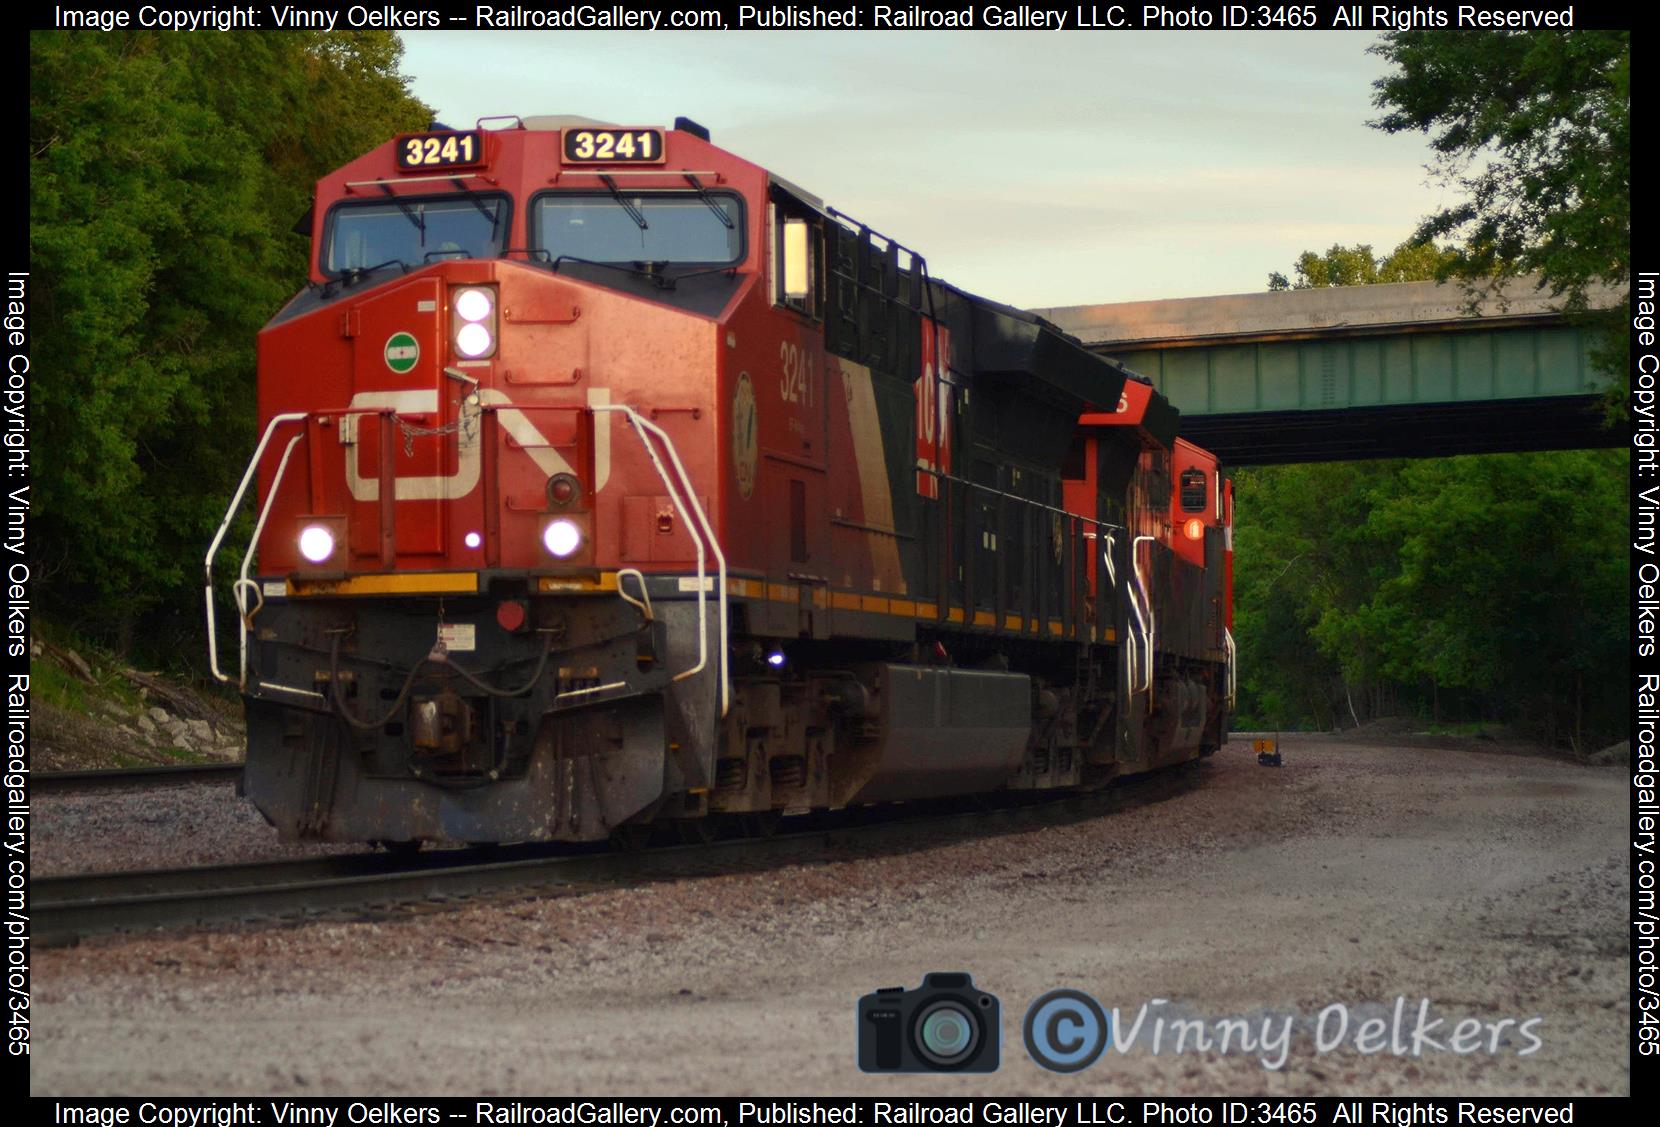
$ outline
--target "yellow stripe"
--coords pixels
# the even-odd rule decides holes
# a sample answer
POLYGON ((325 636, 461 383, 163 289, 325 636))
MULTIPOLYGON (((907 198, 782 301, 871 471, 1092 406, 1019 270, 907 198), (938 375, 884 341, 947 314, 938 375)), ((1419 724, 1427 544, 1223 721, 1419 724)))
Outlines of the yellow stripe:
POLYGON ((367 595, 476 593, 478 589, 478 573, 465 572, 461 573, 403 573, 361 576, 337 580, 322 580, 290 579, 288 583, 289 593, 298 596, 363 596, 367 595))
MULTIPOLYGON (((927 602, 904 598, 843 591, 830 591, 814 586, 811 591, 813 606, 938 621, 938 607, 927 602)), ((800 600, 800 586, 735 578, 728 581, 728 592, 733 595, 794 604, 800 600)), ((1025 619, 1020 615, 1006 614, 1003 629, 1043 634, 1046 620, 1048 634, 1055 637, 1078 637, 1079 631, 1060 619, 1025 619)), ((567 580, 544 577, 540 582, 542 590, 568 591, 579 590, 614 590, 617 586, 615 572, 605 572, 597 580, 567 580)), ((1118 640, 1114 628, 1098 629, 1092 626, 1087 632, 1090 639, 1110 643, 1118 640)), ((996 626, 996 616, 991 612, 975 611, 971 622, 977 626, 996 626)), ((959 624, 965 621, 965 609, 953 606, 947 608, 945 622, 959 624)), ((337 593, 322 590, 323 584, 316 584, 315 590, 301 593, 337 593)), ((346 593, 381 593, 365 589, 346 593)), ((416 576, 410 579, 431 578, 416 576)))
POLYGON ((580 593, 614 591, 617 586, 615 573, 605 573, 597 577, 589 576, 579 576, 563 577, 545 576, 537 578, 537 591, 544 593, 580 593))
MULTIPOLYGON (((854 447, 854 466, 862 500, 864 523, 877 529, 894 529, 892 493, 881 437, 880 421, 870 368, 842 361, 840 365, 854 447)), ((903 592, 905 586, 896 537, 868 533, 864 538, 870 552, 873 571, 878 584, 903 592)))

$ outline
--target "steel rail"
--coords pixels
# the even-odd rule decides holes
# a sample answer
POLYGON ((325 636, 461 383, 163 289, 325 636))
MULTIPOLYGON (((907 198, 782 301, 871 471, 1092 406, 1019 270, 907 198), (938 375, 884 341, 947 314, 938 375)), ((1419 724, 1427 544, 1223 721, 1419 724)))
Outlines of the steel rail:
POLYGON ((228 763, 168 765, 147 767, 88 770, 43 771, 31 773, 30 789, 32 794, 57 794, 212 783, 233 783, 239 779, 243 766, 241 762, 228 763))
POLYGON ((1163 770, 1112 788, 987 808, 981 799, 943 800, 800 816, 801 829, 771 837, 750 837, 629 852, 608 851, 602 846, 538 845, 435 851, 407 857, 378 853, 356 853, 303 860, 42 878, 30 882, 33 939, 43 946, 61 946, 97 934, 291 917, 516 890, 563 896, 654 881, 732 872, 746 867, 846 859, 864 852, 918 847, 901 839, 941 832, 1003 833, 1100 815, 1124 806, 1163 799, 1179 773, 1163 770))

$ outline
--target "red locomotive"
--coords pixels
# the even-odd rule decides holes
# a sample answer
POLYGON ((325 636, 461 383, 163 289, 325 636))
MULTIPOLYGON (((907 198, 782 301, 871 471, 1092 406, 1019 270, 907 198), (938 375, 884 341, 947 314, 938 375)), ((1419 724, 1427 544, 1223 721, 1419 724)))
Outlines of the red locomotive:
POLYGON ((775 175, 719 148, 684 118, 668 129, 535 117, 396 138, 321 180, 311 216, 311 282, 260 333, 260 443, 206 563, 210 646, 215 672, 242 688, 249 722, 245 791, 286 838, 388 841, 594 840, 667 820, 701 833, 714 815, 778 813, 998 789, 1074 788, 1211 752, 1225 740, 1233 677, 1229 598, 1231 496, 1212 456, 1176 438, 1176 411, 1148 384, 1037 318, 932 279, 922 258, 775 175), (223 672, 214 631, 214 558, 254 478, 261 501, 252 546, 234 583, 240 671, 223 672))

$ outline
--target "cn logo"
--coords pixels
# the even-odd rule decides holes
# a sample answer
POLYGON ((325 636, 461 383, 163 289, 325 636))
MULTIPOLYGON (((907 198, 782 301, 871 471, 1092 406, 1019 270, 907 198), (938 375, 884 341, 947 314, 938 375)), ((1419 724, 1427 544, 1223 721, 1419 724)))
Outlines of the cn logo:
MULTIPOLYGON (((396 501, 453 500, 468 496, 479 484, 482 463, 478 417, 486 406, 494 407, 501 425, 546 476, 573 471, 561 453, 549 443, 525 412, 513 406, 510 399, 500 390, 485 388, 468 397, 461 405, 463 425, 456 429, 457 469, 453 475, 396 476, 393 495, 396 501)), ((400 415, 436 414, 439 406, 437 389, 362 392, 352 398, 348 410, 354 412, 390 409, 400 415)), ((380 478, 362 475, 358 462, 358 432, 361 414, 347 414, 341 419, 340 440, 344 448, 346 481, 352 497, 358 502, 377 502, 380 498, 380 478)), ((610 412, 602 412, 594 431, 595 493, 604 487, 610 474, 610 412)), ((609 389, 600 388, 587 391, 589 407, 609 404, 609 389)))

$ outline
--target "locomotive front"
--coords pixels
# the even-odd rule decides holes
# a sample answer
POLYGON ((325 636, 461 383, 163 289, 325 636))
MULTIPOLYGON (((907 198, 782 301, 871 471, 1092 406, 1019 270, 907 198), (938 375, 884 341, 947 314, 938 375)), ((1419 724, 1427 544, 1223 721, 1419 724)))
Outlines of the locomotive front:
MULTIPOLYGON (((766 174, 710 145, 698 129, 620 129, 575 119, 527 119, 505 129, 450 131, 396 138, 319 182, 311 220, 311 282, 260 333, 259 446, 249 467, 260 501, 255 535, 234 585, 240 652, 213 656, 216 674, 242 688, 249 722, 245 792, 286 839, 396 842, 602 839, 633 818, 701 815, 711 783, 713 734, 727 705, 726 585, 719 526, 726 431, 728 315, 756 282, 766 220, 766 174)), ((210 639, 214 638, 214 567, 231 523, 229 516, 207 559, 210 639)))

